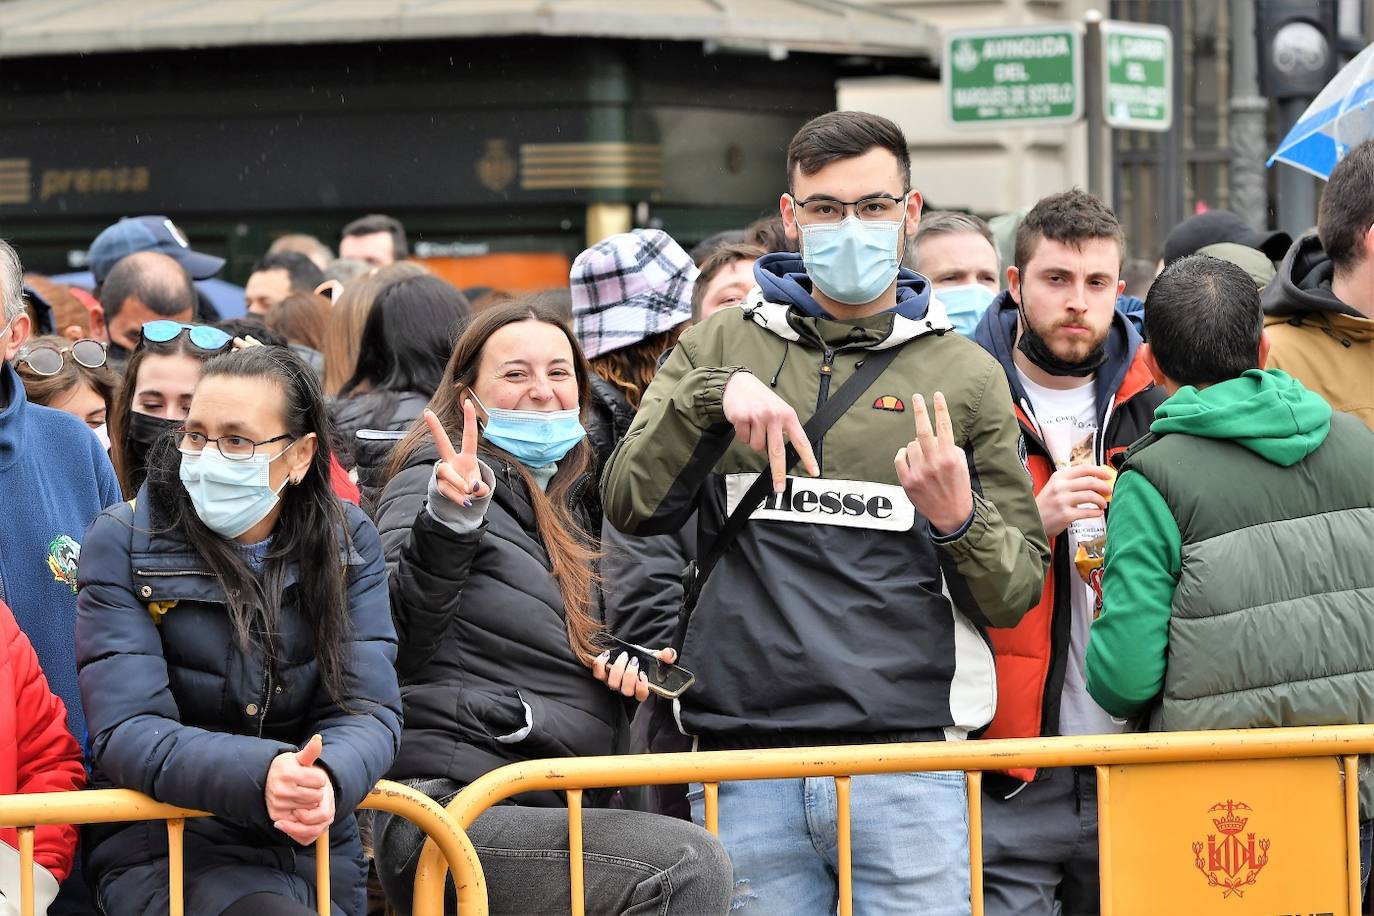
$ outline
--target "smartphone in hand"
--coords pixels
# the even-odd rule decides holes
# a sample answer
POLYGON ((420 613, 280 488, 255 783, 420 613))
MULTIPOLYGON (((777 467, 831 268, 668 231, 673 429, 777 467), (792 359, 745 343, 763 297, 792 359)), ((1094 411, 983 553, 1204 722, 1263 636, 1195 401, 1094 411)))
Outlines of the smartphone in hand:
POLYGON ((614 663, 622 652, 639 661, 639 670, 647 676, 647 688, 655 694, 670 699, 678 697, 696 681, 693 673, 677 665, 663 662, 651 650, 606 634, 602 638, 603 648, 610 650, 610 663, 614 663))

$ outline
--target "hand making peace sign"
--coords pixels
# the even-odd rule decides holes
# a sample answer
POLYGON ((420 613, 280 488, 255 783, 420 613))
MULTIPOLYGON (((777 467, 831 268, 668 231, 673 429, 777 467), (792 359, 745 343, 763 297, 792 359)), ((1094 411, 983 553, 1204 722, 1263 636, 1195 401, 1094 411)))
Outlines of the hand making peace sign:
POLYGON ((451 441, 440 420, 432 410, 425 409, 424 416, 441 458, 436 465, 437 488, 446 499, 457 505, 470 506, 473 500, 484 498, 488 493, 488 488, 482 480, 477 454, 478 429, 473 404, 469 398, 463 401, 463 418, 461 451, 455 451, 451 441))
POLYGON ((935 392, 934 399, 935 427, 932 431, 923 395, 912 394, 916 438, 895 455, 895 465, 899 481, 916 510, 925 517, 937 533, 947 535, 957 531, 969 517, 973 509, 970 477, 965 453, 955 442, 948 408, 943 393, 935 392))

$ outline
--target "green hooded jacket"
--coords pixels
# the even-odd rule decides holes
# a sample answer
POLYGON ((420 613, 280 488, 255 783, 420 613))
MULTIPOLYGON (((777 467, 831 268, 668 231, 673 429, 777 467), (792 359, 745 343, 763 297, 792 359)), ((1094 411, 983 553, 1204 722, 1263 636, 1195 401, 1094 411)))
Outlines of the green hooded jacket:
POLYGON ((1374 705, 1374 570, 1369 560, 1374 534, 1374 434, 1280 370, 1250 370, 1240 377, 1203 388, 1183 387, 1159 407, 1149 435, 1131 448, 1115 488, 1109 517, 1102 616, 1093 624, 1086 660, 1088 690, 1102 707, 1118 717, 1147 713, 1151 731, 1365 722, 1374 705))

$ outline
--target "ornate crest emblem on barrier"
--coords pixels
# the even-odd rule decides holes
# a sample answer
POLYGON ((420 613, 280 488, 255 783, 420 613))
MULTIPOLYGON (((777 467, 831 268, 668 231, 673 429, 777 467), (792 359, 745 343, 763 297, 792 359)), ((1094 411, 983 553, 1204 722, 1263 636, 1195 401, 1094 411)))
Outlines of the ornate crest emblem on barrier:
POLYGON ((1213 817, 1212 821, 1219 833, 1208 833, 1205 843, 1201 840, 1191 843, 1196 867, 1206 878, 1209 886, 1221 888, 1223 899, 1233 896, 1243 897, 1245 888, 1253 886, 1263 868, 1268 864, 1269 838, 1257 838, 1254 832, 1243 833, 1250 816, 1240 816, 1237 812, 1254 812, 1249 805, 1228 799, 1223 803, 1214 804, 1208 812, 1225 812, 1222 817, 1213 817))

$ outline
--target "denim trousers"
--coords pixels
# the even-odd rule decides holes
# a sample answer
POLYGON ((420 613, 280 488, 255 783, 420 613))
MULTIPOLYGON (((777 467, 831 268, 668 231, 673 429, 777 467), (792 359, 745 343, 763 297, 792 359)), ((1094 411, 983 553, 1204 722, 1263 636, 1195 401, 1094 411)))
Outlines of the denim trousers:
MULTIPOLYGON (((962 772, 888 774, 854 777, 851 782, 851 817, 853 912, 858 916, 888 916, 905 912, 925 916, 964 916, 970 912, 967 782, 962 772)), ((721 783, 719 794, 719 835, 733 863, 735 883, 730 913, 751 916, 834 916, 838 903, 838 830, 834 779, 826 777, 721 783)), ((704 794, 701 784, 693 784, 688 791, 694 822, 704 823, 704 794)))
MULTIPOLYGON (((719 842, 703 829, 684 821, 636 811, 587 808, 583 812, 585 912, 607 916, 722 916, 728 909, 731 885, 730 863, 719 842)), ((491 915, 536 916, 570 912, 570 880, 567 809, 498 805, 481 814, 468 830, 485 875, 491 915)), ((373 819, 376 869, 389 902, 400 913, 410 913, 413 901, 413 882, 425 835, 406 819, 378 812, 373 819)), ((448 779, 406 781, 445 806, 458 788, 448 779)), ((447 884, 445 913, 457 910, 451 882, 447 884)))

